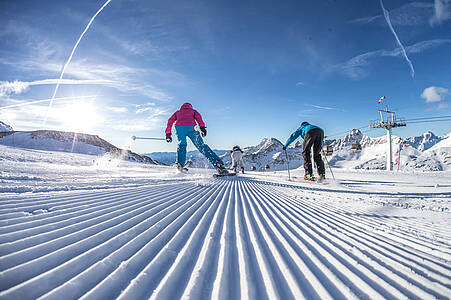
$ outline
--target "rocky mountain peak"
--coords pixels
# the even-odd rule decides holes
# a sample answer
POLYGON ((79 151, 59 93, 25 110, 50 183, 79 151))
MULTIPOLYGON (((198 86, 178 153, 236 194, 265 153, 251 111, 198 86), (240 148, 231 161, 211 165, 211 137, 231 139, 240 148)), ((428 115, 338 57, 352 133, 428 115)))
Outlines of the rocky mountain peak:
POLYGON ((0 132, 8 132, 13 131, 13 130, 12 126, 9 125, 1 121, 0 122, 0 132))

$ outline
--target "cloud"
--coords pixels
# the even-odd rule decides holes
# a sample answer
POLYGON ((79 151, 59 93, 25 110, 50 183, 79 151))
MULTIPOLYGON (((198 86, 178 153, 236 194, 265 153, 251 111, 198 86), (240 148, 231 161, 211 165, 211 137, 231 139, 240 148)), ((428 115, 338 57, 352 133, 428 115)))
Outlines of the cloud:
MULTIPOLYGON (((101 53, 101 57, 113 57, 106 63, 101 63, 102 59, 95 57, 85 57, 81 59, 73 59, 65 70, 65 77, 75 80, 86 80, 97 81, 97 84, 103 84, 125 93, 130 93, 161 101, 169 101, 174 98, 156 85, 171 85, 184 84, 188 81, 182 74, 174 71, 151 68, 129 67, 134 65, 125 61, 121 55, 118 59, 112 52, 101 53), (110 63, 110 61, 121 61, 121 64, 110 63)), ((59 43, 53 40, 49 40, 41 33, 28 25, 10 21, 4 30, 18 39, 23 50, 20 54, 10 52, 0 57, 0 64, 9 65, 32 76, 45 74, 46 77, 60 75, 62 66, 61 62, 68 51, 59 43), (24 58, 23 53, 28 53, 24 58)), ((8 87, 3 84, 3 94, 25 92, 30 85, 21 86, 16 82, 8 87)))
MULTIPOLYGON (((333 66, 329 71, 333 72, 336 71, 341 73, 345 75, 354 80, 358 80, 363 78, 368 75, 368 71, 367 67, 371 64, 371 60, 381 57, 398 57, 403 55, 402 49, 398 48, 391 50, 386 50, 382 49, 361 54, 354 57, 343 63, 333 66)), ((451 44, 451 39, 438 39, 434 40, 421 41, 410 46, 405 47, 406 54, 416 54, 434 48, 441 46, 445 44, 451 44)))
POLYGON ((13 94, 19 94, 28 89, 29 84, 25 82, 15 81, 11 82, 5 81, 1 81, 0 84, 0 97, 4 97, 13 94))
POLYGON ((444 102, 440 102, 437 107, 437 110, 446 109, 448 107, 448 103, 444 102))
POLYGON ((149 111, 152 111, 154 108, 156 104, 152 102, 148 102, 144 104, 140 104, 136 105, 136 109, 135 113, 138 114, 149 111))
POLYGON ((382 0, 380 0, 380 4, 386 21, 391 31, 395 38, 395 39, 402 51, 402 53, 406 61, 410 68, 412 78, 414 77, 415 73, 415 71, 412 63, 408 56, 404 46, 403 45, 398 36, 392 25, 392 24, 389 13, 385 8, 382 0))
POLYGON ((300 82, 300 81, 295 84, 298 86, 305 86, 305 83, 304 82, 300 82))
POLYGON ((54 101, 62 102, 70 100, 89 99, 94 99, 99 96, 97 95, 94 95, 90 96, 77 96, 67 97, 53 98, 38 100, 16 100, 8 98, 6 100, 10 102, 14 102, 16 104, 12 104, 0 107, 0 110, 11 108, 27 106, 32 105, 39 103, 42 103, 54 101))
POLYGON ((441 87, 432 86, 427 88, 426 88, 421 95, 421 98, 425 99, 427 103, 440 102, 444 100, 445 96, 449 94, 449 90, 445 88, 441 87))
MULTIPOLYGON (((430 17, 434 12, 434 6, 432 3, 422 2, 411 2, 390 11, 390 17, 391 21, 394 26, 415 26, 427 24, 429 21, 430 17)), ((370 24, 371 23, 375 23, 381 26, 385 26, 384 14, 374 16, 361 18, 351 21, 350 23, 362 25, 370 24)))
POLYGON ((56 79, 43 79, 45 80, 31 81, 33 82, 15 81, 10 82, 8 81, 0 81, 0 97, 8 96, 14 94, 20 94, 28 90, 29 86, 42 85, 53 85, 59 82, 59 84, 76 85, 83 84, 112 85, 117 84, 113 81, 107 80, 84 80, 64 79, 60 80, 56 79))
POLYGON ((312 104, 306 104, 304 105, 309 106, 315 108, 319 110, 339 110, 336 108, 324 106, 321 106, 312 104))
POLYGON ((434 3, 434 14, 430 21, 431 26, 438 25, 440 25, 447 20, 451 19, 451 0, 435 0, 434 3))
POLYGON ((105 109, 109 110, 115 113, 127 113, 128 111, 129 110, 125 107, 120 107, 110 106, 106 106, 105 109))

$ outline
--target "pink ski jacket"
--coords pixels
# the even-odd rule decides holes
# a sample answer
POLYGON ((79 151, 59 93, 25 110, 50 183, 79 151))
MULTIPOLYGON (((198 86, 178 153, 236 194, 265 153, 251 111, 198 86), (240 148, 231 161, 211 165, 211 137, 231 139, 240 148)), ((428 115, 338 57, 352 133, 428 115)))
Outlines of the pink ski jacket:
POLYGON ((178 111, 177 111, 168 119, 166 131, 165 132, 166 134, 171 133, 172 126, 176 121, 176 127, 182 125, 191 125, 195 126, 197 120, 197 122, 200 127, 205 126, 205 124, 202 119, 200 113, 193 109, 191 104, 189 103, 184 103, 178 111))

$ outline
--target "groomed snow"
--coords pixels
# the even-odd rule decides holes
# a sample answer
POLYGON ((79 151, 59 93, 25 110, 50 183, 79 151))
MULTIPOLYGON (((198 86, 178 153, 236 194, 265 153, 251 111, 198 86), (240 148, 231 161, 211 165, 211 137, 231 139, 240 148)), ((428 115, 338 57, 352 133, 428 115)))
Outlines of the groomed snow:
POLYGON ((179 299, 304 299, 373 299, 377 298, 444 299, 451 296, 451 172, 397 172, 333 169, 336 181, 332 180, 328 169, 329 185, 301 182, 302 170, 292 170, 293 181, 288 181, 286 171, 272 172, 248 172, 235 178, 213 179, 210 169, 192 169, 186 174, 179 174, 171 167, 156 166, 122 161, 106 157, 22 149, 0 146, 0 299, 179 299))

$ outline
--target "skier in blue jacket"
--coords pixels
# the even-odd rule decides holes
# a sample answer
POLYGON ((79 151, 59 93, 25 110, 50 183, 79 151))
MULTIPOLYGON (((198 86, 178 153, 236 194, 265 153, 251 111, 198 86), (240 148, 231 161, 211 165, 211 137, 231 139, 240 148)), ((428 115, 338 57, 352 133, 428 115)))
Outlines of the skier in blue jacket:
POLYGON ((305 174, 304 179, 309 180, 314 180, 313 173, 311 158, 311 150, 313 147, 313 158, 315 163, 317 167, 318 175, 318 181, 324 180, 325 176, 325 168, 324 163, 321 157, 321 152, 324 136, 324 131, 317 126, 309 124, 310 123, 304 121, 298 129, 294 132, 290 136, 283 147, 284 150, 293 142, 300 136, 304 139, 303 146, 303 150, 302 154, 304 159, 304 164, 305 174))

